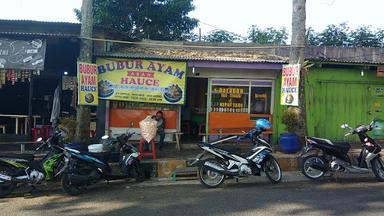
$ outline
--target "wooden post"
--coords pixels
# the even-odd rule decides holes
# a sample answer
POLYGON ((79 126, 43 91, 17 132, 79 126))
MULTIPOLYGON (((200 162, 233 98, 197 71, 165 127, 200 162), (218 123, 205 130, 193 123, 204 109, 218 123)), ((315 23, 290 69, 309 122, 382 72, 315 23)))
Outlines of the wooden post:
POLYGON ((19 121, 18 117, 15 117, 15 134, 17 135, 19 132, 19 124, 17 123, 19 123, 18 119, 19 121))
POLYGON ((29 91, 28 108, 28 121, 27 128, 28 136, 31 136, 32 118, 33 110, 32 106, 33 92, 33 87, 34 83, 33 76, 32 74, 31 77, 29 87, 29 91))

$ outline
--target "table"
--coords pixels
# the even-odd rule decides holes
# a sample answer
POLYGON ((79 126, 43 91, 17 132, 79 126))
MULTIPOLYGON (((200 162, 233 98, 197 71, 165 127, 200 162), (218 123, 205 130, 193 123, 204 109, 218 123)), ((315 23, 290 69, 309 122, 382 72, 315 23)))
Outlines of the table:
MULTIPOLYGON (((15 119, 15 134, 18 134, 19 130, 19 120, 20 118, 24 119, 24 134, 26 134, 28 133, 27 128, 28 121, 27 120, 29 116, 27 115, 8 114, 0 114, 0 117, 4 117, 13 118, 15 119)), ((36 124, 36 119, 41 117, 38 115, 34 115, 32 116, 33 120, 33 125, 35 128, 36 124)))
POLYGON ((5 144, 20 144, 20 151, 21 153, 25 153, 25 145, 28 144, 35 144, 35 142, 31 141, 23 141, 21 142, 0 142, 0 145, 5 144))

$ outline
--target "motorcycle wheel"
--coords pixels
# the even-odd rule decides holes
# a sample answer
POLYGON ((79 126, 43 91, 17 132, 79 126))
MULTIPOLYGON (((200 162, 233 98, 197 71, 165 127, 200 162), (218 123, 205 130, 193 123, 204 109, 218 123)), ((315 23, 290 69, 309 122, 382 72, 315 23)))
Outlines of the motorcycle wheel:
MULTIPOLYGON (((17 183, 8 181, 9 182, 0 182, 0 198, 2 198, 7 197, 15 188, 17 183)), ((0 172, 1 174, 10 176, 14 175, 15 171, 9 167, 7 166, 0 166, 0 172)))
POLYGON ((325 172, 310 167, 310 164, 315 162, 316 163, 326 164, 325 160, 323 158, 316 155, 309 155, 309 156, 302 158, 300 166, 302 173, 308 178, 312 180, 317 180, 324 176, 325 172))
POLYGON ((282 178, 282 172, 278 162, 273 156, 269 156, 269 158, 264 162, 263 167, 265 173, 267 177, 271 182, 271 183, 275 184, 280 182, 282 178))
POLYGON ((211 158, 210 159, 204 160, 201 164, 198 170, 198 174, 200 182, 205 186, 209 188, 214 188, 218 187, 223 183, 225 179, 225 175, 219 173, 214 171, 209 170, 205 165, 204 166, 205 161, 209 161, 218 165, 219 166, 221 166, 221 164, 217 159, 211 158))
POLYGON ((143 169, 138 162, 137 162, 133 164, 130 170, 131 171, 131 175, 134 179, 135 177, 136 182, 143 182, 145 179, 145 174, 143 169))
POLYGON ((377 157, 373 159, 371 163, 372 165, 372 170, 374 174, 379 181, 384 181, 384 165, 382 160, 378 157, 377 157))
POLYGON ((70 174, 66 173, 62 175, 61 182, 63 191, 68 194, 72 196, 74 196, 79 195, 85 191, 85 186, 83 185, 76 185, 72 183, 69 177, 69 175, 70 174))

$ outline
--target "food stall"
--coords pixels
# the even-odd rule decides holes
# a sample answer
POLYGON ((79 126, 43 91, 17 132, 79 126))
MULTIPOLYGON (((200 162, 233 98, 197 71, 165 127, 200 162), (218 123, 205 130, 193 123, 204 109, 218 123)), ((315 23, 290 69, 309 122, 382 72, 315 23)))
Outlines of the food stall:
POLYGON ((283 64, 287 60, 281 57, 264 54, 257 54, 237 50, 231 47, 218 49, 198 46, 194 47, 175 47, 164 42, 164 46, 138 45, 132 45, 113 51, 98 54, 97 63, 99 67, 99 97, 106 100, 106 111, 105 132, 117 133, 126 131, 128 127, 138 129, 138 122, 149 114, 154 114, 158 110, 164 110, 166 118, 166 131, 181 131, 183 135, 183 141, 194 143, 199 139, 207 136, 213 139, 226 133, 240 133, 254 126, 256 118, 264 118, 276 121, 273 116, 276 95, 280 92, 275 86, 283 64))
MULTIPOLYGON (((180 121, 181 107, 184 103, 185 98, 186 76, 185 77, 186 66, 186 62, 136 59, 123 59, 97 58, 99 78, 99 98, 107 101, 106 110, 106 119, 105 124, 106 132, 112 135, 126 132, 127 130, 139 132, 139 122, 149 115, 155 115, 157 111, 161 110, 164 114, 165 122, 166 141, 173 139, 172 132, 176 132, 180 130, 180 121)), ((136 139, 140 138, 137 135, 136 139)))

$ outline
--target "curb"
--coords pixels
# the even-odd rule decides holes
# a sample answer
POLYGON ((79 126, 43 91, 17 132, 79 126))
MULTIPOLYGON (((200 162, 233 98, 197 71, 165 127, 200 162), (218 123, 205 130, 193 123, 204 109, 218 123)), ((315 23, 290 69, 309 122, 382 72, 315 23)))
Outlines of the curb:
MULTIPOLYGON (((319 181, 314 181, 307 178, 302 174, 298 171, 287 171, 282 173, 283 176, 281 181, 278 185, 286 183, 295 183, 299 182, 306 183, 312 182, 316 183, 333 182, 343 183, 341 182, 353 183, 361 181, 375 181, 375 177, 372 173, 368 174, 361 174, 357 175, 353 174, 338 173, 333 175, 327 175, 323 177, 319 181)), ((134 187, 143 188, 147 187, 170 186, 197 185, 201 185, 200 181, 196 179, 190 180, 172 180, 169 178, 160 178, 153 178, 150 180, 128 186, 126 188, 134 187)), ((263 172, 260 176, 252 176, 241 178, 239 178, 237 182, 236 179, 227 179, 224 184, 230 185, 237 184, 259 184, 272 185, 263 172)))

